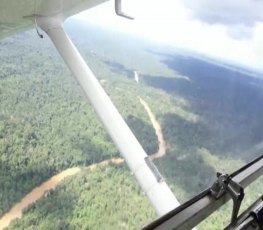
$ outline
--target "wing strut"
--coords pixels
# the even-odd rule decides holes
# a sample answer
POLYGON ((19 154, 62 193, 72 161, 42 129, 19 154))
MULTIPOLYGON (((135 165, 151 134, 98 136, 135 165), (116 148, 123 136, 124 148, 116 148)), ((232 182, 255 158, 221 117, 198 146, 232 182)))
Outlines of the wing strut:
POLYGON ((62 27, 63 20, 58 17, 53 18, 41 17, 37 17, 37 24, 46 32, 53 42, 58 51, 73 74, 84 91, 86 96, 93 106, 120 152, 122 156, 126 161, 130 169, 134 174, 142 189, 147 196, 159 216, 161 216, 172 210, 179 205, 178 201, 167 185, 164 180, 158 180, 155 174, 147 164, 147 155, 134 135, 102 87, 99 82, 78 51, 62 27))

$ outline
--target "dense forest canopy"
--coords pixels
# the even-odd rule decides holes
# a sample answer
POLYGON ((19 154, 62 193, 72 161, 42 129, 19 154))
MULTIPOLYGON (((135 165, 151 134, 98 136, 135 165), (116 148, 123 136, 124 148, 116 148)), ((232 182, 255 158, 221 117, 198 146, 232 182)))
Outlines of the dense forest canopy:
MULTIPOLYGON (((212 63, 186 51, 148 42, 89 25, 84 25, 71 21, 65 26, 68 32, 135 134, 147 153, 152 154, 157 151, 158 143, 154 130, 146 112, 136 96, 142 97, 148 103, 161 125, 167 147, 165 156, 154 161, 181 203, 195 195, 213 183, 217 171, 232 172, 247 162, 260 155, 261 151, 247 151, 263 140, 263 81, 260 74, 248 72, 217 63, 212 63), (139 84, 133 80, 133 70, 138 71, 140 78, 139 84)), ((119 156, 118 152, 81 90, 57 53, 47 36, 41 41, 33 30, 2 40, 0 45, 0 216, 7 212, 10 208, 29 192, 52 176, 70 167, 83 167, 119 156)), ((8 229, 100 229, 106 225, 108 229, 138 229, 156 217, 152 209, 125 165, 112 166, 92 171, 83 169, 78 175, 68 178, 48 195, 26 209, 23 218, 12 222, 8 229)), ((199 229, 222 229, 227 223, 232 209, 228 204, 200 225, 199 229)), ((263 183, 262 177, 246 191, 246 205, 262 193, 263 183)))

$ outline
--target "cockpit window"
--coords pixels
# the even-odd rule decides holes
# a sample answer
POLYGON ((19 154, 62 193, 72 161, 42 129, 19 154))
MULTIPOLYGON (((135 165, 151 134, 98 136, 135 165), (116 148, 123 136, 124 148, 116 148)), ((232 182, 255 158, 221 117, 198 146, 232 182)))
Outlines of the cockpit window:
MULTIPOLYGON (((262 1, 225 1, 215 2, 200 0, 195 2, 186 0, 174 1, 123 1, 123 11, 136 20, 123 19, 115 15, 112 1, 97 6, 67 20, 64 25, 66 31, 105 90, 148 155, 147 160, 160 181, 166 182, 181 204, 215 183, 217 172, 230 173, 262 154, 263 144, 263 74, 262 51, 263 25, 261 13, 263 6, 262 1)), ((42 40, 38 37, 35 28, 1 39, 0 47, 0 229, 83 229, 139 229, 158 217, 138 184, 97 115, 92 105, 86 98, 83 91, 70 72, 47 35, 42 40)), ((232 207, 229 203, 199 225, 197 229, 221 229, 229 224, 232 207)), ((263 193, 263 177, 247 188, 243 210, 263 193)), ((0 21, 0 26, 7 30, 11 24, 0 21)))

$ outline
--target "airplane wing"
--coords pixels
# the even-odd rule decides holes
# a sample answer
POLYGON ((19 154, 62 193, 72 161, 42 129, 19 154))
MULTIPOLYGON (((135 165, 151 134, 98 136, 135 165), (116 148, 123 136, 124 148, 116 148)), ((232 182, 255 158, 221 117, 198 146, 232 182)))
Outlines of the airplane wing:
POLYGON ((55 16, 60 15, 66 19, 68 17, 90 8, 91 8, 109 0, 0 0, 0 38, 6 37, 11 35, 17 32, 26 30, 35 27, 35 15, 40 16, 55 16))

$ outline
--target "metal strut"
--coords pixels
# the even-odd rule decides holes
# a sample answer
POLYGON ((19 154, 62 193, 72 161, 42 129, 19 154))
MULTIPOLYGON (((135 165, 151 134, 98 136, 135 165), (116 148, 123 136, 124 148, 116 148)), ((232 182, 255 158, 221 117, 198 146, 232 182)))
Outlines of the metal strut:
POLYGON ((82 88, 86 96, 93 106, 96 112, 106 128, 115 144, 139 183, 143 191, 150 201, 158 215, 161 216, 172 210, 180 204, 164 180, 158 182, 158 179, 146 160, 147 155, 127 124, 114 105, 100 84, 98 80, 86 63, 81 55, 62 27, 63 19, 58 17, 53 18, 43 17, 40 17, 36 19, 40 28, 46 32, 53 42, 58 51, 82 88))
POLYGON ((263 230, 263 196, 257 200, 238 217, 234 224, 232 223, 225 228, 225 230, 263 230))
MULTIPOLYGON (((233 204, 233 208, 231 222, 231 226, 236 225, 238 212, 242 201, 244 196, 244 188, 254 181, 263 174, 263 155, 262 155, 256 159, 233 173, 229 175, 223 175, 219 173, 217 174, 218 178, 212 186, 188 201, 162 217, 147 226, 142 229, 147 230, 183 230, 190 229, 197 225, 225 203, 232 198, 234 203, 233 204)), ((263 207, 261 212, 257 211, 257 219, 259 219, 261 224, 263 221, 263 207), (258 215, 261 214, 261 217, 258 215)))
POLYGON ((216 173, 218 178, 217 181, 213 184, 210 190, 213 197, 214 195, 215 199, 218 199, 224 195, 227 191, 230 195, 233 201, 233 207, 231 220, 231 224, 235 224, 237 219, 241 204, 245 194, 244 195, 244 190, 242 186, 238 183, 232 180, 231 176, 227 174, 216 173))

